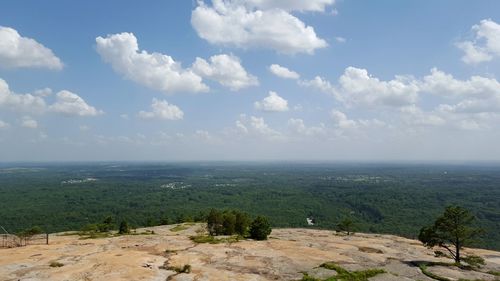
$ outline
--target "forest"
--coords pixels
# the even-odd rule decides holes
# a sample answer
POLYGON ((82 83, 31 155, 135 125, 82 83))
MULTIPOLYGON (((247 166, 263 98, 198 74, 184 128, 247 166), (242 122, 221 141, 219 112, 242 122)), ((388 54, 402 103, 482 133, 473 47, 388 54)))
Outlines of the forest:
POLYGON ((459 205, 469 210, 476 216, 478 225, 484 232, 474 245, 478 247, 500 250, 500 166, 483 164, 468 165, 450 164, 350 163, 232 162, 182 163, 6 163, 0 164, 0 225, 12 234, 37 225, 47 232, 76 230, 110 216, 116 221, 126 220, 132 227, 148 226, 206 219, 211 208, 243 211, 253 216, 262 215, 268 217, 273 227, 308 227, 334 230, 342 220, 349 219, 352 223, 351 229, 356 232, 385 233, 416 238, 421 227, 430 224, 449 205, 459 205), (308 225, 306 218, 314 218, 314 225, 308 225))

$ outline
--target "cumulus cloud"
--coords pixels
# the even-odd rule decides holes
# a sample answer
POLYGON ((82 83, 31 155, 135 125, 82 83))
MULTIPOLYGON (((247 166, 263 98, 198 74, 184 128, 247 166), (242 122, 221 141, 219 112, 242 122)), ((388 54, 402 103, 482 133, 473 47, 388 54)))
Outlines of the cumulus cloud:
POLYGON ((425 76, 421 79, 405 76, 398 75, 392 80, 384 81, 370 75, 366 69, 351 67, 347 67, 338 81, 338 85, 334 85, 324 78, 318 76, 311 80, 298 81, 300 85, 313 88, 332 95, 345 104, 349 106, 357 105, 372 106, 383 106, 399 108, 412 105, 417 103, 419 95, 423 93, 428 93, 448 98, 461 98, 490 99, 500 95, 500 84, 496 79, 479 76, 473 76, 466 80, 458 80, 451 75, 435 68, 431 69, 430 74, 425 76))
MULTIPOLYGON (((0 78, 0 107, 4 107, 15 112, 26 112, 32 114, 42 114, 48 112, 59 113, 68 116, 96 116, 103 113, 102 111, 98 110, 94 107, 89 105, 78 95, 69 91, 64 90, 57 93, 55 102, 51 105, 47 105, 45 99, 48 95, 49 91, 47 89, 35 91, 34 94, 18 94, 11 91, 6 81, 0 78)), ((50 93, 53 91, 49 89, 50 93)))
POLYGON ((335 126, 341 129, 351 129, 356 128, 358 127, 358 123, 354 120, 348 119, 348 118, 345 113, 335 109, 331 109, 330 115, 333 121, 335 126))
POLYGON ((6 81, 0 78, 0 107, 4 107, 14 111, 18 111, 34 113, 42 113, 46 108, 46 104, 44 99, 38 96, 30 94, 17 94, 11 91, 6 81))
POLYGON ((22 120, 21 121, 21 126, 25 128, 34 129, 38 128, 38 122, 29 116, 24 116, 22 120))
POLYGON ((284 136, 279 132, 269 127, 269 126, 262 117, 257 117, 253 116, 247 117, 246 115, 242 114, 235 124, 238 133, 242 135, 246 135, 251 136, 274 140, 275 139, 280 139, 284 136))
POLYGON ((325 93, 332 95, 338 100, 348 106, 376 106, 399 107, 413 104, 417 101, 419 89, 416 81, 407 77, 401 76, 396 76, 394 80, 384 81, 370 75, 366 69, 351 67, 347 67, 338 81, 338 85, 334 85, 325 78, 318 76, 311 80, 303 80, 298 82, 301 86, 313 88, 325 93))
POLYGON ((170 104, 165 100, 153 99, 151 107, 152 111, 149 112, 145 111, 140 111, 138 114, 139 118, 144 119, 150 119, 171 120, 179 120, 183 119, 184 115, 183 111, 178 107, 176 105, 170 104))
POLYGON ((301 80, 297 82, 300 86, 312 88, 327 94, 335 96, 338 100, 337 93, 335 86, 331 84, 328 80, 322 77, 318 76, 317 76, 310 80, 301 80))
POLYGON ((56 70, 60 70, 63 68, 63 64, 59 58, 55 56, 52 51, 33 39, 21 36, 18 31, 12 28, 0 26, 0 67, 9 68, 46 68, 56 70))
POLYGON ((344 102, 348 104, 373 106, 374 105, 393 106, 397 107, 414 104, 417 101, 419 88, 414 80, 401 76, 396 76, 394 80, 382 81, 369 75, 367 70, 353 67, 349 67, 345 69, 344 73, 339 79, 339 84, 338 95, 344 102))
MULTIPOLYGON (((457 79, 451 75, 435 68, 431 69, 429 74, 420 79, 406 76, 396 76, 394 80, 384 81, 369 75, 368 70, 348 67, 338 81, 338 85, 333 85, 325 79, 318 76, 312 80, 298 81, 300 85, 314 88, 333 95, 339 102, 348 108, 355 106, 365 106, 382 109, 386 118, 400 119, 408 129, 412 127, 449 126, 460 129, 486 129, 500 117, 500 83, 494 78, 475 76, 463 80, 457 79), (432 94, 438 105, 434 109, 424 110, 416 104, 427 94, 432 94)), ((342 112, 335 110, 330 113, 338 128, 350 128, 385 125, 376 119, 370 120, 351 120, 342 112)))
MULTIPOLYGON (((280 53, 290 54, 303 53, 312 54, 317 49, 327 47, 327 42, 317 36, 313 27, 308 26, 299 19, 285 10, 281 9, 285 1, 253 1, 259 5, 249 5, 247 1, 225 0, 212 0, 212 6, 202 1, 198 1, 198 5, 192 13, 191 23, 199 36, 212 44, 232 46, 240 48, 257 48, 272 49, 280 53), (272 9, 260 9, 263 7, 270 8, 276 6, 272 9)), ((311 9, 314 5, 308 4, 303 0, 304 4, 296 4, 296 9, 301 7, 311 9)))
POLYGON ((272 64, 271 66, 270 64, 269 70, 275 75, 282 78, 287 79, 298 79, 301 77, 300 76, 297 72, 289 70, 288 68, 281 66, 277 64, 272 64))
POLYGON ((69 91, 64 90, 56 93, 56 102, 49 107, 49 111, 57 113, 68 116, 96 116, 104 113, 102 111, 98 110, 94 107, 87 104, 81 97, 76 94, 69 91))
POLYGON ((254 103, 254 107, 258 110, 269 112, 282 112, 287 111, 289 110, 288 106, 288 102, 277 94, 276 92, 270 91, 268 96, 261 101, 258 101, 254 103))
POLYGON ((472 32, 474 33, 474 37, 472 41, 463 41, 456 44, 464 53, 462 61, 468 64, 477 64, 482 62, 491 61, 492 59, 500 57, 500 25, 492 20, 490 19, 484 19, 479 24, 472 26, 472 32))
POLYGON ((161 91, 166 93, 185 92, 205 92, 209 90, 208 86, 202 82, 202 78, 191 70, 187 69, 183 69, 180 63, 175 61, 172 57, 159 53, 149 53, 146 51, 140 51, 137 39, 132 33, 120 33, 96 38, 97 47, 97 51, 103 60, 111 65, 116 72, 122 74, 126 78, 137 83, 144 85, 152 89, 161 91))
POLYGON ((326 134, 326 130, 325 125, 321 123, 320 126, 317 126, 307 127, 302 119, 298 118, 290 118, 288 122, 288 126, 291 131, 296 134, 304 136, 315 136, 324 135, 326 134))
POLYGON ((496 79, 477 76, 473 76, 467 80, 460 80, 456 79, 451 75, 437 69, 433 68, 430 75, 425 76, 420 84, 421 91, 449 97, 464 97, 485 98, 489 98, 495 96, 500 95, 500 84, 496 79))
POLYGON ((450 113, 485 113, 500 112, 500 84, 496 79, 477 76, 473 76, 466 80, 458 80, 451 75, 437 69, 432 69, 430 75, 424 77, 422 82, 420 83, 421 91, 429 93, 455 101, 455 104, 444 104, 440 105, 439 111, 450 113))
POLYGON ((230 88, 231 90, 236 91, 251 86, 259 85, 258 79, 254 76, 248 73, 241 64, 239 58, 232 55, 222 54, 210 57, 210 62, 207 62, 205 59, 197 58, 192 67, 193 71, 197 74, 201 76, 215 81, 226 87, 230 88))
POLYGON ((48 88, 45 88, 43 89, 36 90, 32 93, 36 96, 43 97, 47 97, 51 95, 52 95, 53 92, 52 89, 48 88))

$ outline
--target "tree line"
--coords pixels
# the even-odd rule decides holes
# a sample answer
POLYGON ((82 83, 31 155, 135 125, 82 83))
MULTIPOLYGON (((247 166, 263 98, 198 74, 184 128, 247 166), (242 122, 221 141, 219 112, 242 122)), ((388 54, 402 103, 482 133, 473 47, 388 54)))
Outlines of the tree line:
POLYGON ((252 220, 248 214, 237 210, 228 210, 222 211, 215 209, 211 209, 207 217, 207 227, 209 234, 213 236, 222 235, 239 235, 243 237, 248 237, 257 240, 266 240, 268 235, 272 232, 270 221, 266 217, 258 216, 252 220))

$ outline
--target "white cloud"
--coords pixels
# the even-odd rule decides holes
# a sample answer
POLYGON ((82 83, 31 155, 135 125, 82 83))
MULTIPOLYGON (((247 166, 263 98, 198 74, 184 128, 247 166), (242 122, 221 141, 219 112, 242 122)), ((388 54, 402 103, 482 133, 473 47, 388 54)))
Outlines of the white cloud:
POLYGON ((277 94, 276 92, 270 91, 269 96, 265 97, 262 101, 258 101, 254 103, 255 108, 258 110, 270 112, 282 112, 287 111, 289 110, 288 106, 288 102, 277 94))
POLYGON ((35 90, 33 94, 36 96, 43 97, 47 97, 51 95, 52 95, 53 92, 52 89, 48 88, 44 88, 44 89, 35 90))
POLYGON ((420 84, 421 91, 443 96, 452 97, 464 97, 487 98, 500 95, 500 83, 495 79, 478 76, 473 76, 468 80, 457 80, 451 75, 437 69, 433 68, 430 75, 425 76, 420 84))
MULTIPOLYGON (((271 7, 273 5, 279 6, 276 1, 254 1, 262 3, 256 6, 247 4, 250 2, 213 0, 211 6, 202 1, 198 1, 198 5, 192 13, 191 23, 199 36, 212 44, 233 46, 240 48, 255 48, 272 49, 280 53, 290 54, 303 53, 313 54, 316 49, 327 47, 327 42, 316 35, 313 27, 307 26, 299 19, 283 9, 260 10, 259 6, 271 7)), ((301 4, 303 9, 310 4, 301 4)))
POLYGON ((335 88, 329 81, 322 77, 318 76, 311 80, 304 80, 298 81, 298 84, 304 87, 309 87, 334 96, 337 97, 337 92, 335 88))
POLYGON ((443 104, 438 107, 441 111, 453 113, 471 113, 469 114, 478 113, 491 113, 493 112, 500 113, 500 97, 496 97, 491 99, 466 99, 452 105, 447 104, 443 104))
POLYGON ((500 25, 489 18, 481 21, 478 25, 473 25, 472 30, 474 33, 474 39, 471 41, 465 41, 457 43, 457 47, 464 51, 464 55, 461 60, 468 64, 475 64, 492 60, 492 59, 500 57, 500 25))
POLYGON ((61 114, 68 116, 96 116, 104 113, 102 111, 98 110, 94 107, 87 104, 81 97, 76 94, 69 91, 64 90, 56 93, 56 102, 49 107, 49 111, 61 114))
POLYGON ((234 91, 251 86, 259 85, 258 79, 254 76, 248 73, 243 67, 238 57, 232 55, 222 54, 210 57, 210 62, 207 62, 205 59, 197 58, 192 67, 193 71, 197 74, 203 77, 216 81, 222 85, 229 88, 234 91))
POLYGON ((184 115, 183 111, 175 105, 170 104, 165 100, 153 99, 151 104, 152 112, 140 111, 137 115, 142 119, 150 119, 171 120, 179 120, 183 119, 184 115))
POLYGON ((6 129, 10 127, 10 124, 1 120, 0 121, 0 129, 6 129))
POLYGON ((434 68, 429 76, 425 76, 420 84, 421 90, 423 92, 429 93, 455 101, 455 104, 441 104, 438 110, 439 112, 468 114, 500 112, 500 84, 496 79, 477 76, 473 76, 466 80, 460 80, 456 79, 452 76, 434 68))
POLYGON ((401 76, 396 76, 394 80, 382 81, 369 75, 367 70, 353 67, 348 67, 339 79, 340 86, 338 90, 340 99, 347 104, 358 105, 365 105, 370 106, 377 105, 397 107, 414 104, 417 101, 419 88, 417 84, 414 80, 401 76))
POLYGON ((288 126, 292 131, 294 133, 299 135, 308 136, 312 136, 325 135, 326 133, 326 129, 323 123, 319 125, 321 126, 317 126, 307 127, 302 119, 298 118, 290 118, 288 122, 288 126))
POLYGON ((11 68, 46 68, 56 70, 62 70, 63 65, 60 59, 54 55, 52 51, 33 39, 21 36, 15 29, 7 27, 0 26, 0 67, 11 68))
POLYGON ((358 127, 358 123, 354 120, 348 119, 348 118, 345 113, 342 112, 334 109, 330 112, 330 115, 333 121, 335 126, 341 129, 353 129, 358 127))
POLYGON ((297 72, 289 70, 288 68, 281 66, 277 64, 272 64, 271 66, 270 64, 269 70, 275 75, 282 78, 289 79, 298 79, 301 77, 300 76, 297 72))
POLYGON ((492 60, 494 58, 485 49, 477 46, 472 42, 470 41, 463 41, 465 42, 460 42, 456 44, 457 47, 461 49, 464 53, 462 57, 462 61, 468 64, 475 64, 492 60))
POLYGON ((74 93, 65 90, 61 91, 56 94, 56 101, 52 105, 48 106, 44 98, 52 93, 52 90, 48 89, 38 90, 33 94, 17 94, 11 91, 6 81, 0 78, 0 107, 5 107, 15 112, 26 112, 32 114, 42 114, 48 112, 58 113, 69 116, 95 116, 103 113, 103 112, 87 104, 81 97, 74 93))
POLYGON ((325 93, 332 95, 338 100, 348 106, 358 105, 365 106, 380 106, 397 107, 414 104, 417 101, 419 88, 416 81, 402 76, 396 76, 394 80, 382 81, 369 75, 367 70, 353 67, 347 67, 338 82, 338 86, 334 86, 327 79, 317 76, 311 80, 303 80, 298 82, 301 86, 313 88, 325 93))
POLYGON ((269 126, 262 117, 256 117, 251 115, 249 119, 246 115, 242 114, 236 122, 236 128, 238 133, 245 135, 257 137, 261 137, 267 139, 274 140, 283 138, 283 135, 279 132, 269 127, 269 126))
POLYGON ((101 37, 96 37, 97 51, 105 62, 109 63, 117 73, 124 75, 128 79, 153 89, 167 93, 180 92, 205 92, 209 90, 208 86, 202 82, 202 78, 189 69, 183 69, 180 63, 175 61, 172 57, 159 53, 149 53, 146 51, 140 51, 136 37, 131 33, 122 33, 118 34, 109 35, 105 38, 101 37))
POLYGON ((396 76, 394 80, 383 81, 369 75, 367 70, 352 67, 348 67, 339 79, 338 85, 333 85, 325 79, 318 76, 311 80, 297 81, 300 85, 314 88, 326 93, 331 94, 340 102, 346 106, 368 106, 372 108, 378 106, 398 109, 407 117, 413 118, 410 123, 420 125, 440 125, 449 119, 445 116, 441 116, 437 113, 457 114, 500 113, 500 83, 496 79, 479 76, 473 76, 465 80, 456 79, 451 75, 435 68, 431 69, 430 74, 425 76, 421 79, 405 76, 396 76), (424 94, 432 94, 439 99, 452 100, 442 104, 436 112, 426 112, 416 107, 418 98, 424 94))
POLYGON ((31 116, 24 116, 21 122, 21 126, 25 128, 35 129, 38 128, 38 122, 30 117, 31 116))
POLYGON ((34 113, 42 113, 46 108, 46 104, 43 98, 30 94, 17 94, 11 91, 6 81, 0 78, 0 107, 5 107, 9 109, 14 111, 18 111, 34 113))

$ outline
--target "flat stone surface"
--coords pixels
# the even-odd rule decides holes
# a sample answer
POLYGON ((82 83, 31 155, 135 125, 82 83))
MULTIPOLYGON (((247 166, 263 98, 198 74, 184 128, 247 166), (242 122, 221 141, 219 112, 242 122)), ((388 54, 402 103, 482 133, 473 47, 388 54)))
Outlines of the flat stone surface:
MULTIPOLYGON (((63 236, 55 234, 50 236, 50 245, 34 245, 20 248, 0 249, 0 281, 49 281, 78 280, 87 281, 144 280, 163 281, 168 280, 181 281, 240 281, 300 280, 303 272, 308 272, 322 278, 330 273, 326 270, 316 268, 324 262, 334 262, 349 270, 363 270, 373 268, 382 268, 389 273, 374 277, 369 280, 410 280, 433 281, 421 273, 420 269, 410 262, 415 261, 450 261, 442 258, 435 258, 432 250, 425 248, 418 241, 390 235, 381 235, 357 233, 348 237, 337 235, 332 231, 307 229, 274 229, 269 240, 265 241, 246 240, 235 243, 209 244, 196 244, 188 238, 197 234, 204 224, 186 225, 186 229, 177 232, 169 230, 175 225, 146 228, 154 231, 156 235, 132 235, 109 238, 81 240, 79 236, 63 236), (191 274, 179 273, 163 269, 163 265, 181 267, 187 264, 191 265, 191 274), (50 267, 50 262, 61 262, 63 267, 50 267)), ((485 270, 493 270, 500 271, 500 252, 475 249, 464 249, 464 254, 474 254, 484 257, 487 263, 485 270)), ((435 268, 439 273, 449 277, 490 280, 491 275, 478 275, 470 276, 456 268, 435 268)))

